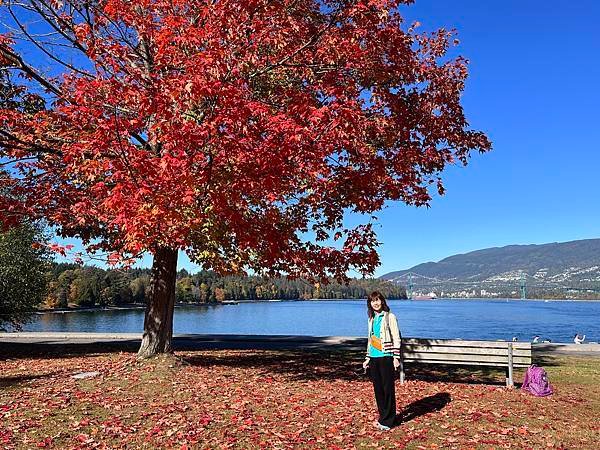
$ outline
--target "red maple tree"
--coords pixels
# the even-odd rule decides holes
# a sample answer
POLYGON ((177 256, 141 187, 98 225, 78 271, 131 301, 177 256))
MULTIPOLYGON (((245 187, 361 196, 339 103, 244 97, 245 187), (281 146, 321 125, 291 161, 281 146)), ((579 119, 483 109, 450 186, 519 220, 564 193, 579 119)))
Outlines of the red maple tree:
POLYGON ((0 37, 0 65, 22 75, 18 96, 43 103, 43 107, 33 111, 18 107, 0 109, 0 147, 3 164, 9 167, 0 178, 0 219, 6 225, 19 216, 43 218, 64 236, 79 236, 91 251, 107 250, 115 261, 149 252, 154 256, 152 290, 146 313, 140 358, 171 350, 177 252, 181 249, 202 266, 223 273, 249 269, 263 274, 343 279, 350 268, 370 274, 378 264, 377 243, 370 217, 392 199, 415 205, 428 205, 432 182, 443 193, 440 173, 448 163, 466 164, 471 150, 486 151, 491 145, 483 133, 470 130, 459 101, 467 73, 465 59, 446 56, 454 34, 444 30, 422 35, 404 24, 397 6, 412 1, 370 0, 96 0, 7 0, 2 7, 13 18, 15 30, 0 37), (343 227, 344 212, 363 213, 367 223, 349 230, 343 227))

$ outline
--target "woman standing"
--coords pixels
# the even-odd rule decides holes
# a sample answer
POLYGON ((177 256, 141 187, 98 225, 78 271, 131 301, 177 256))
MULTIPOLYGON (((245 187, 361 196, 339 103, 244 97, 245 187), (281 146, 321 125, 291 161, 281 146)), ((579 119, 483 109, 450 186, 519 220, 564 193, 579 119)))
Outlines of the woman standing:
POLYGON ((401 364, 400 356, 401 336, 396 317, 390 310, 383 295, 379 291, 374 291, 368 296, 367 300, 369 335, 367 347, 367 355, 362 367, 370 369, 379 415, 379 420, 374 424, 381 430, 389 430, 394 424, 396 413, 395 382, 395 372, 401 364))

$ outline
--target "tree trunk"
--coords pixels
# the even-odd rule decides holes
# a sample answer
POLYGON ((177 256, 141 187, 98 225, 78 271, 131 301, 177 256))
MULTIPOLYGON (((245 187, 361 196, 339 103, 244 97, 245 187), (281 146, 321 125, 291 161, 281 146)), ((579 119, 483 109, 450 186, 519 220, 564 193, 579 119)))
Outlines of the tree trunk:
POLYGON ((141 346, 138 352, 138 359, 148 358, 158 354, 172 352, 173 316, 175 296, 177 261, 178 251, 173 249, 163 247, 158 249, 154 255, 150 285, 150 295, 146 307, 144 325, 144 331, 141 346))

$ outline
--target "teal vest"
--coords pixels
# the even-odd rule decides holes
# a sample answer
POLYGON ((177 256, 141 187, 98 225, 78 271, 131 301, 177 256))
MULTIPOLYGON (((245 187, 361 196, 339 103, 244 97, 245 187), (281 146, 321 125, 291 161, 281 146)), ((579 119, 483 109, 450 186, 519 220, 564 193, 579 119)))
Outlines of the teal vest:
POLYGON ((371 337, 373 336, 378 339, 381 344, 383 344, 381 334, 382 322, 384 315, 383 311, 382 313, 376 314, 373 319, 373 324, 369 334, 369 340, 368 357, 382 357, 393 356, 392 353, 383 351, 373 347, 371 344, 371 337))

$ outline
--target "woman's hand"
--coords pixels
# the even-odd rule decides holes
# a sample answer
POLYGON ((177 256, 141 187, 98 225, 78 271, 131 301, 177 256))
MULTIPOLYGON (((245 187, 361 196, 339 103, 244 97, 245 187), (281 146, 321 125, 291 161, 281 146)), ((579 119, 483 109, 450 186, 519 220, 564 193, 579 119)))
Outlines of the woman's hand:
POLYGON ((367 357, 364 361, 362 365, 363 369, 367 370, 366 369, 369 367, 370 360, 371 359, 367 357))
POLYGON ((397 370, 398 370, 401 364, 401 362, 399 358, 394 358, 393 361, 394 369, 397 370))

